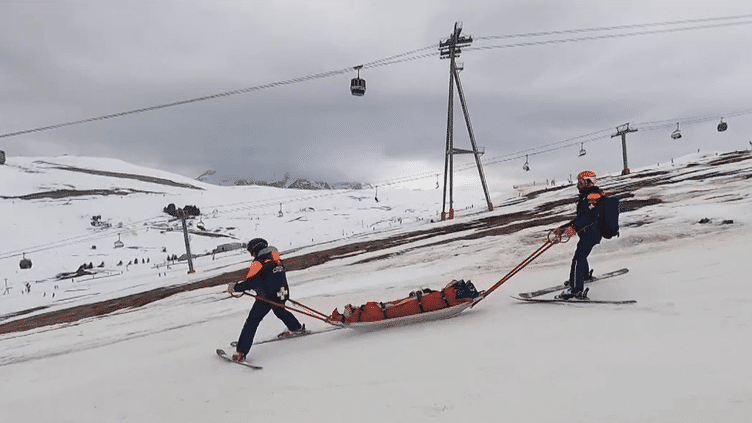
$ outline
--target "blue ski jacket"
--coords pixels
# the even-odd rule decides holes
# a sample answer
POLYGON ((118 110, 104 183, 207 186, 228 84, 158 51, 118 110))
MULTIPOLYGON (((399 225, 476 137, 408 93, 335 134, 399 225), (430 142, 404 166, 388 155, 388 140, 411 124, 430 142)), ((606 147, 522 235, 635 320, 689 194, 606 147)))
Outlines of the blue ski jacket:
POLYGON ((602 207, 597 207, 598 203, 606 194, 596 186, 592 186, 583 190, 579 195, 577 203, 577 210, 575 218, 561 227, 573 226, 581 239, 585 239, 595 244, 599 244, 602 238, 599 222, 599 214, 602 213, 602 207))
POLYGON ((253 290, 263 297, 271 301, 280 302, 286 301, 289 297, 289 288, 284 267, 280 258, 280 254, 275 247, 269 246, 259 252, 256 258, 252 262, 246 275, 245 281, 235 284, 234 289, 235 292, 240 292, 248 290, 253 290))

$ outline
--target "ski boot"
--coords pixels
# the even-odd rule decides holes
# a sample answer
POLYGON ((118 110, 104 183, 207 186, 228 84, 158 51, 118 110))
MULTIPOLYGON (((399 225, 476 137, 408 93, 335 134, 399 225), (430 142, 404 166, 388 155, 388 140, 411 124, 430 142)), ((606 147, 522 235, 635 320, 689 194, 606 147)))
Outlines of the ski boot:
POLYGON ((237 362, 241 362, 245 361, 246 357, 246 354, 242 353, 243 352, 236 351, 231 358, 232 360, 237 362))
POLYGON ((588 300, 587 294, 589 290, 589 288, 579 292, 574 292, 572 288, 569 288, 556 296, 555 299, 564 300, 576 299, 579 300, 588 300))
POLYGON ((555 299, 562 300, 568 300, 575 297, 577 295, 573 292, 572 288, 568 288, 559 294, 555 296, 555 299))
POLYGON ((288 330, 284 331, 277 336, 277 338, 288 338, 300 336, 308 334, 311 331, 306 330, 305 325, 306 324, 302 324, 300 329, 294 331, 288 330))
POLYGON ((589 299, 587 295, 589 288, 585 288, 584 290, 578 293, 576 293, 574 298, 578 300, 582 300, 586 301, 589 300, 589 299))

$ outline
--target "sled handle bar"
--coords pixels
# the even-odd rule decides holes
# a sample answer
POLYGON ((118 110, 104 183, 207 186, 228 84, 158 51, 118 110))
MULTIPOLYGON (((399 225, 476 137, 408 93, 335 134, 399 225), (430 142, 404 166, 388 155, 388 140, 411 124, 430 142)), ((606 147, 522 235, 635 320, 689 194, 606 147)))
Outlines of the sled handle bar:
POLYGON ((294 307, 290 307, 281 303, 269 300, 259 295, 253 294, 247 291, 243 291, 237 294, 229 293, 232 298, 239 298, 245 295, 252 297, 257 300, 268 304, 274 307, 278 307, 302 314, 325 322, 326 323, 333 324, 326 315, 302 304, 296 301, 289 299, 288 300, 293 304, 304 309, 302 310, 294 307))
POLYGON ((550 230, 547 235, 545 243, 519 264, 493 286, 482 293, 482 298, 475 302, 473 306, 510 279, 555 244, 566 243, 571 237, 564 234, 558 236, 554 234, 554 230, 550 230))

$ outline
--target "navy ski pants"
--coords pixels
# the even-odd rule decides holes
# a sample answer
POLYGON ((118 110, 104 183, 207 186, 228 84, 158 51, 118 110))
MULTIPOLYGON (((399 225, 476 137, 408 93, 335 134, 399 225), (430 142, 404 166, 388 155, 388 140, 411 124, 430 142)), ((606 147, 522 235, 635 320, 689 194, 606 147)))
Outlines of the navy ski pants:
POLYGON ((573 258, 570 273, 570 281, 573 292, 577 293, 583 291, 584 287, 584 279, 590 272, 590 270, 587 258, 596 244, 600 243, 587 238, 580 238, 573 258))
POLYGON ((257 300, 252 307, 240 335, 236 349, 240 352, 246 354, 250 351, 257 328, 263 318, 268 314, 270 310, 285 324, 288 329, 292 331, 299 330, 302 326, 292 313, 286 309, 271 305, 265 302, 257 300))

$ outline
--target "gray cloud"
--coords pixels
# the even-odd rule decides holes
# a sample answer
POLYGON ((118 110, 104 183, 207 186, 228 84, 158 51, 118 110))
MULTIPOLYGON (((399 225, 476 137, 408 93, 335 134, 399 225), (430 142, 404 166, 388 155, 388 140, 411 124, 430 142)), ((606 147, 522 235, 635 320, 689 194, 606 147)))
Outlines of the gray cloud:
MULTIPOLYGON (((0 2, 0 133, 8 133, 256 86, 365 63, 438 43, 450 34, 455 20, 464 22, 464 33, 476 36, 475 48, 534 40, 478 40, 484 36, 597 27, 749 14, 752 10, 738 2, 565 2, 132 2, 0 2)), ((448 62, 435 56, 360 71, 369 84, 366 96, 357 99, 348 93, 350 73, 144 113, 9 138, 0 138, 0 147, 9 155, 87 154, 114 157, 195 177, 208 169, 261 178, 285 174, 335 181, 379 182, 417 173, 442 172, 446 128, 448 62)), ((459 59, 466 65, 461 75, 478 144, 486 148, 485 159, 497 158, 631 122, 667 121, 712 116, 750 108, 751 40, 749 25, 563 44, 465 51, 459 59)), ((712 121, 685 125, 679 142, 668 137, 674 128, 639 131, 629 137, 631 166, 643 166, 695 151, 740 149, 748 146, 752 125, 749 113, 729 120, 729 131, 718 134, 712 121)), ((601 172, 621 169, 620 142, 602 138, 588 141, 588 156, 577 159, 578 146, 531 157, 532 171, 522 172, 522 158, 489 165, 488 173, 500 181, 563 178, 587 165, 601 172)), ((470 147, 458 100, 455 104, 455 144, 462 149, 470 147)), ((472 164, 471 157, 458 157, 458 162, 472 164)))

